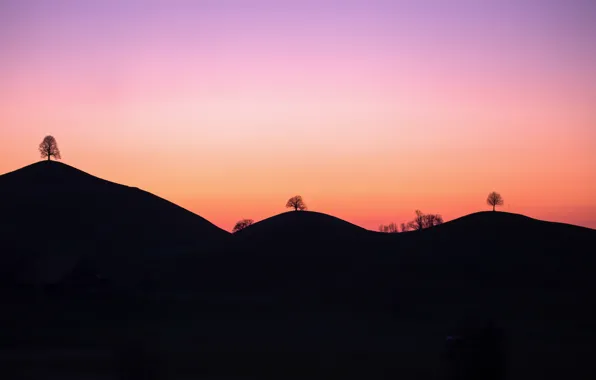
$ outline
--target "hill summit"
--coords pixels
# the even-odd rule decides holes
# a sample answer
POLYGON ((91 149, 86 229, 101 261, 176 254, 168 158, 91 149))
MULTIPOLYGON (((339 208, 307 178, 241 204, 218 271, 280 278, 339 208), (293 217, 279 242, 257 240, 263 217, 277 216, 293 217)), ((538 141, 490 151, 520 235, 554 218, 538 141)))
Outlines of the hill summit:
POLYGON ((260 221, 237 233, 238 238, 244 241, 261 241, 274 239, 284 241, 290 241, 294 244, 305 241, 314 240, 321 241, 325 240, 348 239, 360 236, 369 235, 373 232, 346 221, 330 215, 318 212, 308 211, 288 211, 260 221))
POLYGON ((5 275, 11 274, 24 281, 54 282, 84 259, 103 263, 104 267, 113 267, 116 261, 124 266, 141 266, 152 257, 191 251, 199 252, 210 250, 227 238, 229 234, 203 218, 170 202, 137 188, 129 187, 104 180, 62 163, 50 161, 42 161, 0 176, 0 243, 4 247, 0 261, 5 275))

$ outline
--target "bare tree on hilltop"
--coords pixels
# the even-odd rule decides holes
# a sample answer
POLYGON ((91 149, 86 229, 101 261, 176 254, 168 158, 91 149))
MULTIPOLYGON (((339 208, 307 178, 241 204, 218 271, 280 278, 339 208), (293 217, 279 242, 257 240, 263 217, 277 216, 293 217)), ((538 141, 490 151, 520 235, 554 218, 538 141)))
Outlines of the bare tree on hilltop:
POLYGON ((254 220, 252 219, 242 219, 236 223, 233 229, 233 231, 234 233, 244 229, 248 227, 254 223, 254 220))
POLYGON ((486 201, 488 205, 492 206, 493 208, 493 212, 496 211, 496 206, 501 206, 505 203, 503 199, 499 193, 492 191, 488 196, 486 201))
POLYGON ((303 211, 307 210, 307 207, 302 198, 300 195, 296 195, 288 200, 286 204, 286 208, 294 208, 295 211, 303 211))
POLYGON ((39 145, 39 151, 41 155, 41 158, 47 158, 49 162, 52 156, 57 160, 61 159, 61 155, 57 143, 56 139, 52 136, 48 134, 39 145))
POLYGON ((420 230, 428 228, 439 225, 443 223, 443 217, 439 214, 425 214, 419 210, 416 210, 416 217, 412 221, 408 223, 406 227, 413 230, 420 230))
POLYGON ((443 223, 443 219, 441 215, 439 214, 428 214, 424 215, 424 228, 429 228, 443 223))
POLYGON ((424 215, 420 210, 416 210, 415 213, 416 213, 416 217, 412 221, 408 223, 408 227, 413 230, 422 230, 425 226, 425 220, 424 215))
POLYGON ((397 233, 399 232, 397 224, 392 222, 391 224, 385 225, 381 224, 379 227, 379 232, 388 233, 397 233))

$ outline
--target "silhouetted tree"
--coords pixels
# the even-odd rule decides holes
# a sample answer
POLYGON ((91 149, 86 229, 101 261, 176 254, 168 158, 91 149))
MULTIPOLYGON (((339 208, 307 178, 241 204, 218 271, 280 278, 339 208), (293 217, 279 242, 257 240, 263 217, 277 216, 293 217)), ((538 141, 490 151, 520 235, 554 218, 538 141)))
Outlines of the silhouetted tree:
POLYGON ((286 204, 286 208, 294 208, 295 211, 302 211, 307 210, 307 207, 302 198, 300 195, 296 195, 288 200, 286 204))
POLYGON ((503 199, 499 193, 492 191, 488 196, 486 201, 488 205, 492 206, 493 207, 493 211, 496 211, 496 206, 501 206, 505 203, 503 199))
POLYGON ((379 227, 379 232, 390 233, 396 233, 400 232, 398 230, 397 224, 392 222, 391 224, 385 225, 381 224, 379 227))
POLYGON ((234 233, 239 231, 253 224, 254 222, 254 220, 250 219, 242 219, 236 223, 233 229, 233 231, 234 233))
POLYGON ((53 136, 47 135, 39 145, 39 150, 42 158, 47 158, 50 162, 52 155, 56 159, 61 159, 61 157, 56 140, 53 136))
POLYGON ((400 228, 401 232, 405 232, 408 231, 408 225, 407 227, 406 223, 401 223, 400 228))
POLYGON ((423 222, 424 228, 429 228, 443 223, 443 219, 441 215, 439 214, 427 214, 423 216, 423 222))
POLYGON ((416 210, 416 217, 410 222, 404 226, 408 229, 416 230, 420 230, 438 225, 443 223, 443 217, 439 214, 423 214, 420 210, 416 210))
POLYGON ((408 227, 411 229, 416 230, 421 230, 426 227, 425 226, 425 215, 419 210, 415 210, 416 215, 415 219, 408 223, 408 227))

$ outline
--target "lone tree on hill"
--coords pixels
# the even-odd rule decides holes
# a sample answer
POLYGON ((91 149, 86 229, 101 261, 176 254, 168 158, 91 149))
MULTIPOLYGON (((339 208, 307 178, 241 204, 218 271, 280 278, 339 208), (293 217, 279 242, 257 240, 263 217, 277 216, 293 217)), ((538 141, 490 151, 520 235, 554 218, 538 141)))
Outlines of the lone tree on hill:
POLYGON ((488 196, 486 201, 488 205, 492 206, 493 208, 493 212, 496 211, 496 206, 501 206, 505 203, 503 199, 499 193, 492 191, 488 196))
POLYGON ((296 195, 288 200, 286 204, 286 208, 294 208, 295 211, 303 211, 307 210, 307 207, 302 198, 300 195, 296 195))
POLYGON ((233 229, 233 231, 234 233, 239 231, 248 227, 254 223, 254 220, 250 219, 242 219, 236 223, 233 229))
POLYGON ((57 160, 61 159, 60 151, 58 147, 56 139, 52 136, 48 134, 39 145, 39 150, 42 158, 47 158, 49 162, 52 156, 57 160))

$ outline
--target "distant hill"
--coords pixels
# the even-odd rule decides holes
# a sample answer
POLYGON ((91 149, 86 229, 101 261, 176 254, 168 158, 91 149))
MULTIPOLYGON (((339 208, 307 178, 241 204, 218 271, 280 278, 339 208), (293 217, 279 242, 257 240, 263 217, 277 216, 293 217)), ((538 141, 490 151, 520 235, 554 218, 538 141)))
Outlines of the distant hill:
POLYGON ((469 215, 429 229, 396 234, 388 234, 369 231, 337 218, 316 212, 297 212, 291 211, 261 221, 233 235, 233 247, 229 253, 215 257, 198 257, 195 263, 186 267, 190 272, 187 277, 204 285, 225 286, 227 291, 244 293, 256 291, 271 292, 302 297, 308 294, 313 303, 325 294, 330 298, 339 297, 344 300, 377 301, 383 304, 396 302, 415 303, 423 293, 431 297, 442 297, 456 304, 472 298, 479 302, 499 295, 496 289, 519 287, 541 291, 551 286, 570 291, 596 289, 592 274, 596 268, 596 257, 593 253, 596 242, 596 230, 566 224, 546 222, 520 215, 501 212, 482 212, 469 215), (396 294, 401 294, 401 301, 397 301, 396 294))
POLYGON ((427 230, 411 232, 394 237, 394 241, 399 241, 401 247, 416 256, 422 255, 436 263, 445 262, 453 263, 459 260, 474 260, 495 264, 504 260, 512 267, 516 263, 528 260, 547 260, 556 258, 560 261, 574 260, 579 263, 584 260, 591 261, 594 256, 582 247, 586 244, 596 244, 596 230, 568 224, 542 221, 518 214, 486 211, 472 214, 459 218, 427 230))
POLYGON ((346 221, 333 216, 322 213, 309 211, 288 211, 258 222, 234 234, 234 238, 243 244, 280 244, 288 246, 292 246, 316 243, 332 242, 336 244, 357 239, 369 238, 375 233, 346 221))
POLYGON ((551 270, 559 271, 558 276, 562 274, 564 264, 576 266, 578 270, 594 264, 596 256, 584 248, 596 245, 596 230, 568 224, 543 221, 512 213, 487 211, 468 215, 429 229, 401 234, 387 234, 387 240, 392 243, 385 245, 386 249, 400 248, 401 258, 407 261, 417 261, 429 271, 429 266, 440 266, 463 275, 473 265, 479 265, 495 273, 499 270, 508 271, 509 278, 523 264, 528 272, 520 276, 528 278, 552 265, 551 270))
POLYGON ((486 230, 494 227, 506 230, 511 230, 524 231, 528 232, 543 228, 552 231, 585 233, 589 231, 594 233, 596 230, 585 227, 570 224, 544 221, 519 214, 504 212, 483 211, 464 216, 450 221, 439 226, 441 229, 450 228, 466 229, 467 230, 473 229, 486 230))
POLYGON ((192 251, 198 253, 213 250, 229 237, 229 233, 217 227, 201 217, 170 202, 137 188, 121 185, 101 179, 62 163, 43 161, 0 176, 0 243, 3 247, 0 259, 2 276, 28 282, 56 282, 77 265, 94 266, 106 271, 120 271, 124 277, 133 268, 140 268, 157 258, 192 251))

